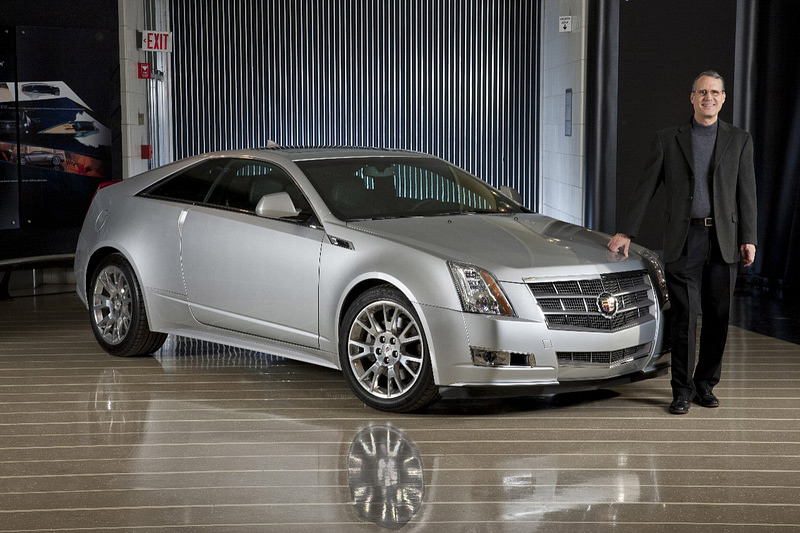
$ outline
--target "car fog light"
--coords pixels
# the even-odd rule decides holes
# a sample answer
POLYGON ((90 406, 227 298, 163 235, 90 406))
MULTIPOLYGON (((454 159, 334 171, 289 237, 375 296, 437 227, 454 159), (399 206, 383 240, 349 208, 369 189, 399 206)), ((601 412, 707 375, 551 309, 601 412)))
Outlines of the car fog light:
POLYGON ((530 367, 535 366, 535 358, 534 354, 520 353, 497 350, 492 350, 476 347, 471 347, 472 363, 477 366, 492 367, 530 367))

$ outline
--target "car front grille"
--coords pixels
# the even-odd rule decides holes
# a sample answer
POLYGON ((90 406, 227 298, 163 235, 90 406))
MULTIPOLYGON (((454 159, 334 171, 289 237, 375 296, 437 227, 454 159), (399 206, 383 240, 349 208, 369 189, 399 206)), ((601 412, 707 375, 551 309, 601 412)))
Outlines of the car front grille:
POLYGON ((652 290, 647 272, 643 270, 614 274, 610 274, 584 279, 528 282, 528 286, 545 315, 547 327, 554 330, 587 331, 603 331, 612 332, 636 326, 654 319, 652 308, 654 304, 652 290))
POLYGON ((649 355, 653 343, 646 343, 639 345, 613 351, 599 352, 557 352, 557 358, 560 364, 593 365, 601 365, 606 367, 613 368, 645 356, 649 355))

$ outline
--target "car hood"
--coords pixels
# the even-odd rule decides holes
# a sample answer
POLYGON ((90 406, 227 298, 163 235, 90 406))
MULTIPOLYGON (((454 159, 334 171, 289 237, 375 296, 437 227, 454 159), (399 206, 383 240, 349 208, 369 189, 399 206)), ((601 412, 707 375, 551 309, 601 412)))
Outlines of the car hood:
POLYGON ((348 226, 446 259, 468 263, 490 270, 502 281, 518 282, 533 276, 572 275, 589 271, 602 273, 620 271, 638 267, 629 263, 641 259, 633 251, 628 259, 606 250, 609 236, 538 214, 494 215, 465 215, 405 218, 350 222, 348 226))

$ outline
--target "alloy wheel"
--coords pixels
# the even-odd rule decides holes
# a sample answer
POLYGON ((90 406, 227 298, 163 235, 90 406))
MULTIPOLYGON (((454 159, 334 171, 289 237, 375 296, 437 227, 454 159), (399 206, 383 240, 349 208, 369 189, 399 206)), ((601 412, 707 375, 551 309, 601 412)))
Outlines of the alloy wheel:
POLYGON ((384 300, 372 303, 360 311, 350 327, 348 338, 348 355, 351 371, 362 388, 373 397, 384 399, 391 399, 402 395, 411 389, 419 379, 424 359, 424 343, 419 325, 407 309, 395 302, 384 300))
POLYGON ((111 345, 117 345, 124 341, 128 334, 131 323, 133 303, 131 298, 129 281, 123 272, 117 266, 109 265, 100 272, 96 279, 93 291, 92 317, 98 332, 102 337, 104 341, 111 345))

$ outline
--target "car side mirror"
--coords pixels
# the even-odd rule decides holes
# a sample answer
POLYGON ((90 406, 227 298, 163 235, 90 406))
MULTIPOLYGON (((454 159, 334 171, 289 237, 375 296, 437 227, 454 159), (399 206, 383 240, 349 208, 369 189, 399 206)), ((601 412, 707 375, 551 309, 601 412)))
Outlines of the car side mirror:
POLYGON ((256 207, 256 214, 261 217, 280 218, 297 216, 300 212, 295 206, 290 196, 287 192, 278 192, 265 195, 260 199, 256 207))
POLYGON ((523 203, 522 202, 522 198, 519 192, 515 189, 511 187, 505 186, 500 187, 500 192, 513 200, 519 204, 523 203))

